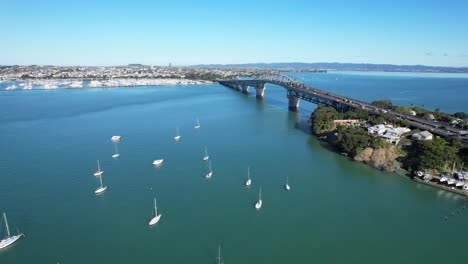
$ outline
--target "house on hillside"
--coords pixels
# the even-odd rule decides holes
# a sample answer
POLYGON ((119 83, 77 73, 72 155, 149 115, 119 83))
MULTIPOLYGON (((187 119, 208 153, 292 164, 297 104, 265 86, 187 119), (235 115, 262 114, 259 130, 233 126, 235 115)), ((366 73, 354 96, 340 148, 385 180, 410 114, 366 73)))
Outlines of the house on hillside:
POLYGON ((386 129, 385 125, 381 124, 380 124, 378 125, 377 125, 367 128, 368 132, 369 135, 374 136, 380 136, 384 134, 386 129))
POLYGON ((433 135, 430 132, 426 131, 422 131, 418 133, 412 135, 412 139, 417 140, 431 140, 433 139, 433 135))

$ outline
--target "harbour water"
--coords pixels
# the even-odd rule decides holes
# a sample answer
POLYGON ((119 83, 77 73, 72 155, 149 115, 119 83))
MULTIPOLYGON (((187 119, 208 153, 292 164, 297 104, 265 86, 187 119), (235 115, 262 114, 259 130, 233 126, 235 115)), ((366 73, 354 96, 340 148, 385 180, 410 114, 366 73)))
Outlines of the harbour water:
MULTIPOLYGON (((268 84, 263 101, 215 84, 188 86, 0 92, 0 210, 7 212, 11 230, 18 228, 28 236, 0 254, 0 263, 215 263, 219 243, 225 263, 462 263, 467 256, 468 238, 468 203, 463 197, 416 183, 405 177, 378 171, 334 153, 308 133, 307 120, 315 105, 301 102, 299 113, 288 112, 285 89, 268 84), (99 197, 94 194, 99 180, 93 175, 98 158, 104 171, 103 180, 109 189, 99 197), (162 219, 155 227, 148 227, 155 194, 162 219), (214 172, 212 179, 206 180, 207 162, 201 161, 207 145, 214 172), (113 159, 114 146, 109 138, 113 135, 122 135, 119 145, 120 158, 113 159), (253 208, 262 186, 263 207, 258 211, 253 208), (250 189, 244 186, 249 165, 252 182, 250 189), (152 167, 152 161, 161 158, 165 160, 161 168, 152 167), (177 126, 182 137, 178 143, 173 140, 177 126), (292 191, 283 190, 287 175, 292 191), (202 128, 193 129, 198 116, 202 128)), ((294 73, 309 85, 364 100, 373 100, 387 97, 397 104, 423 104, 431 108, 439 107, 449 112, 468 111, 467 98, 468 78, 372 75, 345 73, 310 74, 294 73)), ((2 222, 0 237, 6 233, 2 222)))

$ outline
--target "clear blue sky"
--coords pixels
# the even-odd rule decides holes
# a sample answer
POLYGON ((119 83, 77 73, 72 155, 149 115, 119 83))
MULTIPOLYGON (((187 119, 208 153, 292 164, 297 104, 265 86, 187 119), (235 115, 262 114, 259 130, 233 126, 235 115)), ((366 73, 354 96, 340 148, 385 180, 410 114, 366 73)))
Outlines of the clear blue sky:
POLYGON ((405 0, 382 1, 286 0, 282 1, 244 0, 227 1, 219 0, 189 0, 116 1, 63 0, 59 1, 41 0, 0 0, 1 19, 0 64, 113 65, 135 63, 166 65, 170 62, 176 65, 219 63, 278 62, 336 62, 410 64, 446 66, 468 66, 468 0, 417 1, 405 0))

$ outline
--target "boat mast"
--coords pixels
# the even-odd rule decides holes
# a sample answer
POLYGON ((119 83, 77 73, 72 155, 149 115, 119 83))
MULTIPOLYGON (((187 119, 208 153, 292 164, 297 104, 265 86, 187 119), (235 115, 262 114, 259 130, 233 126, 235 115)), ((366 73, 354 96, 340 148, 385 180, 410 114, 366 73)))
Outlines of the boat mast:
POLYGON ((156 198, 154 198, 154 202, 155 212, 155 216, 157 216, 157 214, 158 216, 157 211, 156 198))
POLYGON ((455 165, 455 161, 454 161, 451 174, 450 177, 452 178, 454 173, 455 165))
POLYGON ((219 244, 218 250, 218 254, 217 263, 220 264, 222 263, 221 256, 220 246, 219 244))
POLYGON ((97 160, 98 168, 98 172, 102 171, 100 169, 100 165, 99 160, 97 160))
POLYGON ((179 136, 179 131, 177 126, 176 129, 176 136, 179 136))
POLYGON ((261 200, 261 192, 262 190, 260 186, 259 199, 260 202, 261 200))
POLYGON ((118 154, 117 145, 117 143, 115 143, 115 154, 118 154))
POLYGON ((102 180, 102 176, 103 175, 99 176, 100 180, 100 187, 103 188, 102 180))
POLYGON ((211 159, 209 162, 209 172, 212 172, 211 163, 211 159))
POLYGON ((250 178, 250 167, 248 165, 248 181, 250 178))
POLYGON ((205 148, 205 156, 208 156, 207 149, 206 145, 205 148))
POLYGON ((5 212, 3 214, 5 221, 7 231, 8 237, 9 238, 10 237, 10 233, 8 224, 5 212))
POLYGON ((287 185, 289 185, 288 182, 288 175, 287 178, 287 185))

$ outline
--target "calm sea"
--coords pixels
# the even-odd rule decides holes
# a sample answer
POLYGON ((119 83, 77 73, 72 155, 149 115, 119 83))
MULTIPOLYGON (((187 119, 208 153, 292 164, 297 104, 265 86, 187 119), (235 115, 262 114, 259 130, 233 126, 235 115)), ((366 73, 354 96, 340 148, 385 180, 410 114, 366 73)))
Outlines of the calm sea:
MULTIPOLYGON (((256 100, 254 94, 247 96, 219 85, 31 91, 0 91, 0 210, 7 213, 10 229, 23 231, 28 236, 0 254, 1 263, 215 263, 219 243, 225 263, 460 263, 465 260, 468 243, 468 203, 463 197, 418 184, 402 176, 378 171, 335 154, 308 133, 307 120, 315 106, 302 101, 300 113, 288 113, 285 89, 268 84, 264 101, 256 100), (108 189, 102 196, 93 194, 100 181, 93 175, 98 158, 104 171, 103 180, 108 189), (163 216, 155 227, 148 227, 155 195, 158 200, 158 210, 163 216), (207 162, 202 161, 205 144, 212 160, 213 178, 206 180, 207 162), (119 159, 113 159, 114 146, 110 139, 111 135, 121 135, 119 159), (254 207, 261 186, 264 206, 258 212, 254 207), (251 173, 252 187, 244 187, 248 165, 251 173), (154 168, 151 163, 160 157, 165 160, 162 167, 154 168), (285 191, 284 185, 288 175, 292 191, 285 191), (174 142, 176 127, 180 130, 181 140, 174 142), (201 129, 193 129, 197 116, 201 124, 201 129)), ((422 105, 451 112, 468 111, 468 77, 383 74, 367 74, 334 72, 323 74, 292 74, 315 87, 364 100, 390 98, 395 104, 422 105)), ((0 237, 5 236, 5 227, 2 221, 0 237)))

